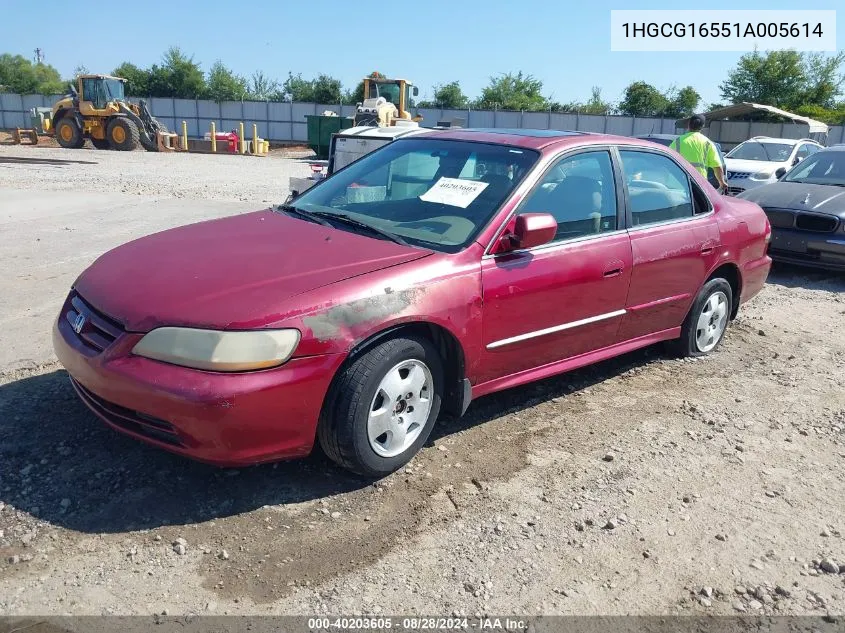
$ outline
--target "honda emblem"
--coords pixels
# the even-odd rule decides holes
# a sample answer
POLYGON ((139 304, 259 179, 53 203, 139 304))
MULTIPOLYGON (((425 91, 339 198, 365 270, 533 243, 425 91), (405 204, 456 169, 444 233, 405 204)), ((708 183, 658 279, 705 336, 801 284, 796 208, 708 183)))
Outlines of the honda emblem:
POLYGON ((82 330, 86 322, 86 317, 81 313, 77 315, 72 324, 72 327, 75 333, 79 334, 82 330))

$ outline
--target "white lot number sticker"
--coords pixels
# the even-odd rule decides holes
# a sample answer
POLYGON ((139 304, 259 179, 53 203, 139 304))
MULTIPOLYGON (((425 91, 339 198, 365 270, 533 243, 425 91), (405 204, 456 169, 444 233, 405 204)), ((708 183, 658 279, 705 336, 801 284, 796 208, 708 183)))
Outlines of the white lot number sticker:
POLYGON ((472 203, 489 184, 489 183, 453 178, 441 177, 428 191, 419 196, 422 201, 444 204, 461 208, 466 208, 472 203))

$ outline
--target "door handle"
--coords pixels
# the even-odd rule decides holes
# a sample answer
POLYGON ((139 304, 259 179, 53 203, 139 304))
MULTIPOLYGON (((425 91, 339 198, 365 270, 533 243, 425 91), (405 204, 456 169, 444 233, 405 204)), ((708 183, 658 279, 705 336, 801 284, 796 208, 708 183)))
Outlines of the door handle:
POLYGON ((623 271, 623 266, 618 266, 618 267, 604 271, 603 276, 604 278, 608 278, 613 277, 620 275, 623 271))
POLYGON ((707 240, 702 244, 700 252, 704 256, 712 254, 718 244, 715 240, 707 240))

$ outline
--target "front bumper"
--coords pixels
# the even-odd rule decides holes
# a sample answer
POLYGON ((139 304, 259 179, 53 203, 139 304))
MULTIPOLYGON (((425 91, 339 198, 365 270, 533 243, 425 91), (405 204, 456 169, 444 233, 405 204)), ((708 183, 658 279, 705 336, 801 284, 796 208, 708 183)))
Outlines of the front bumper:
POLYGON ((333 376, 343 360, 343 355, 325 355, 292 359, 281 367, 263 371, 228 374, 195 370, 159 362, 130 354, 141 334, 124 333, 99 354, 91 355, 65 318, 60 316, 53 328, 53 345, 59 360, 69 373, 75 388, 85 404, 112 428, 155 446, 201 461, 221 466, 240 466, 308 455, 312 449, 323 400, 333 376))
POLYGON ((817 233, 779 228, 773 228, 769 254, 775 261, 831 270, 845 271, 845 234, 817 233))

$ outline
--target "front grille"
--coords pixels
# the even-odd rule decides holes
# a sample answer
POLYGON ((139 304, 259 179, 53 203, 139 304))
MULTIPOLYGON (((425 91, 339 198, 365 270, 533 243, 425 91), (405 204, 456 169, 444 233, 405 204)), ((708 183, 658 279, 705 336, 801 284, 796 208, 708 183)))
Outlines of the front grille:
POLYGON ((773 228, 793 228, 795 221, 795 214, 790 211, 766 208, 764 210, 768 218, 770 223, 773 228))
POLYGON ((750 177, 751 173, 749 172, 730 172, 730 170, 727 174, 727 179, 746 179, 750 177))
POLYGON ((71 379, 72 384, 80 397, 86 404, 110 423, 127 431, 174 446, 184 446, 178 435, 174 426, 166 421, 108 402, 87 389, 75 380, 71 379))
POLYGON ((836 230, 839 221, 835 217, 803 213, 799 213, 796 219, 796 228, 800 230, 828 233, 836 230))
POLYGON ((793 229, 803 231, 822 233, 830 233, 835 231, 839 224, 839 220, 833 216, 781 209, 763 208, 766 214, 772 227, 779 228, 793 229))
POLYGON ((76 291, 72 292, 66 305, 64 317, 79 340, 89 350, 94 354, 100 353, 115 341, 124 331, 120 324, 92 308, 76 291))

